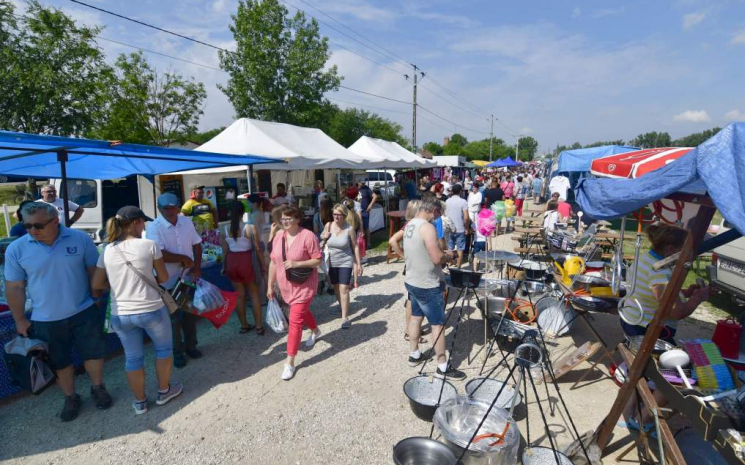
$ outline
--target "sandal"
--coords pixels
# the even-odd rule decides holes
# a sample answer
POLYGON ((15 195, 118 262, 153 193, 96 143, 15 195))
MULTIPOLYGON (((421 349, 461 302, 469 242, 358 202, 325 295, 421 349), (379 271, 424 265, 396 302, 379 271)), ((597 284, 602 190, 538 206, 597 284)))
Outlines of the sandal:
POLYGON ((256 333, 260 336, 266 335, 265 334, 265 329, 262 325, 262 327, 256 328, 256 333))
POLYGON ((253 326, 249 324, 245 327, 242 327, 239 332, 239 334, 245 334, 254 329, 254 326, 253 326))

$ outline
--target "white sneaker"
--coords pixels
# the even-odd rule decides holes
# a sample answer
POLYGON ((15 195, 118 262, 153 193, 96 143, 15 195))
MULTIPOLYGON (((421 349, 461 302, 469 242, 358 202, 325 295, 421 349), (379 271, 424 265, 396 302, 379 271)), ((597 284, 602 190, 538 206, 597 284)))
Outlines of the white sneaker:
POLYGON ((287 381, 293 378, 295 370, 294 366, 289 365, 286 364, 283 371, 282 375, 282 379, 287 381))
POLYGON ((135 400, 132 404, 133 407, 136 415, 141 415, 147 413, 148 409, 147 404, 147 399, 145 400, 140 402, 135 400))
POLYGON ((310 349, 314 346, 315 342, 321 337, 321 332, 319 328, 317 332, 318 333, 311 332, 310 336, 305 343, 306 348, 310 349))

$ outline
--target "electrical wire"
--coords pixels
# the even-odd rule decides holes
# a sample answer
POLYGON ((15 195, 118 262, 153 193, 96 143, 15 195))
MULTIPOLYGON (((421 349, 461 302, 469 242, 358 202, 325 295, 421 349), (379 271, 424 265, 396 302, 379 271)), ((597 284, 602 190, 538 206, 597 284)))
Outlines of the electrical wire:
POLYGON ((445 118, 418 104, 418 108, 444 121, 457 127, 468 130, 475 133, 486 134, 491 134, 487 131, 481 131, 470 128, 454 122, 445 118))
POLYGON ((406 115, 410 115, 411 113, 406 111, 396 110, 378 107, 351 101, 337 98, 335 97, 326 97, 330 100, 345 103, 359 107, 374 109, 380 111, 386 111, 386 112, 402 114, 406 115))
POLYGON ((353 54, 371 62, 377 65, 387 69, 400 76, 405 75, 401 71, 393 69, 385 64, 379 62, 375 60, 361 54, 333 40, 329 39, 329 42, 333 44, 338 47, 348 51, 353 54))
POLYGON ((356 92, 367 95, 399 103, 403 104, 412 105, 412 103, 396 99, 391 98, 368 92, 357 89, 351 88, 343 85, 339 85, 340 88, 356 92))
POLYGON ((95 6, 85 3, 79 0, 69 0, 72 2, 98 11, 107 14, 156 30, 187 40, 227 53, 233 53, 233 52, 218 46, 204 42, 194 38, 187 36, 141 21, 95 6))
POLYGON ((224 70, 200 63, 195 62, 180 58, 170 55, 136 46, 125 43, 115 40, 111 39, 101 36, 96 36, 96 38, 109 42, 139 50, 149 53, 165 57, 171 59, 216 71, 225 72, 224 70))
POLYGON ((442 100, 447 103, 461 110, 471 114, 478 117, 482 117, 483 115, 475 112, 471 110, 449 100, 440 94, 427 87, 421 83, 419 83, 419 87, 434 95, 442 100))

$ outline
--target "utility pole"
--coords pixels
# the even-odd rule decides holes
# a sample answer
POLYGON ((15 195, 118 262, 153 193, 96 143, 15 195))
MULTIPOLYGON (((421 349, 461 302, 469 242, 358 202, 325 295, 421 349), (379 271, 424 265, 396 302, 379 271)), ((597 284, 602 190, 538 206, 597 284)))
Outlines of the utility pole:
POLYGON ((490 137, 489 156, 490 154, 489 161, 492 162, 493 160, 493 133, 494 117, 492 113, 491 118, 491 124, 490 137))
POLYGON ((413 113, 412 136, 412 148, 414 153, 417 154, 416 132, 417 116, 416 118, 417 106, 417 87, 418 83, 417 66, 413 64, 412 65, 414 69, 413 78, 413 113))
POLYGON ((515 135, 516 139, 516 154, 515 161, 518 162, 519 160, 519 141, 520 135, 518 134, 519 135, 515 135))

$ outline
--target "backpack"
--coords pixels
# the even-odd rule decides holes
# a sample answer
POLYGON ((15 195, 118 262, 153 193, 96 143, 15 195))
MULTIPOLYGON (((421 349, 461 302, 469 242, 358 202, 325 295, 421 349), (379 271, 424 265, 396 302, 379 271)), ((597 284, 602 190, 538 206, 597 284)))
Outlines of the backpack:
POLYGON ((48 364, 48 343, 39 340, 18 336, 5 344, 3 353, 5 362, 13 384, 33 394, 37 395, 51 385, 55 378, 54 374, 48 364))

